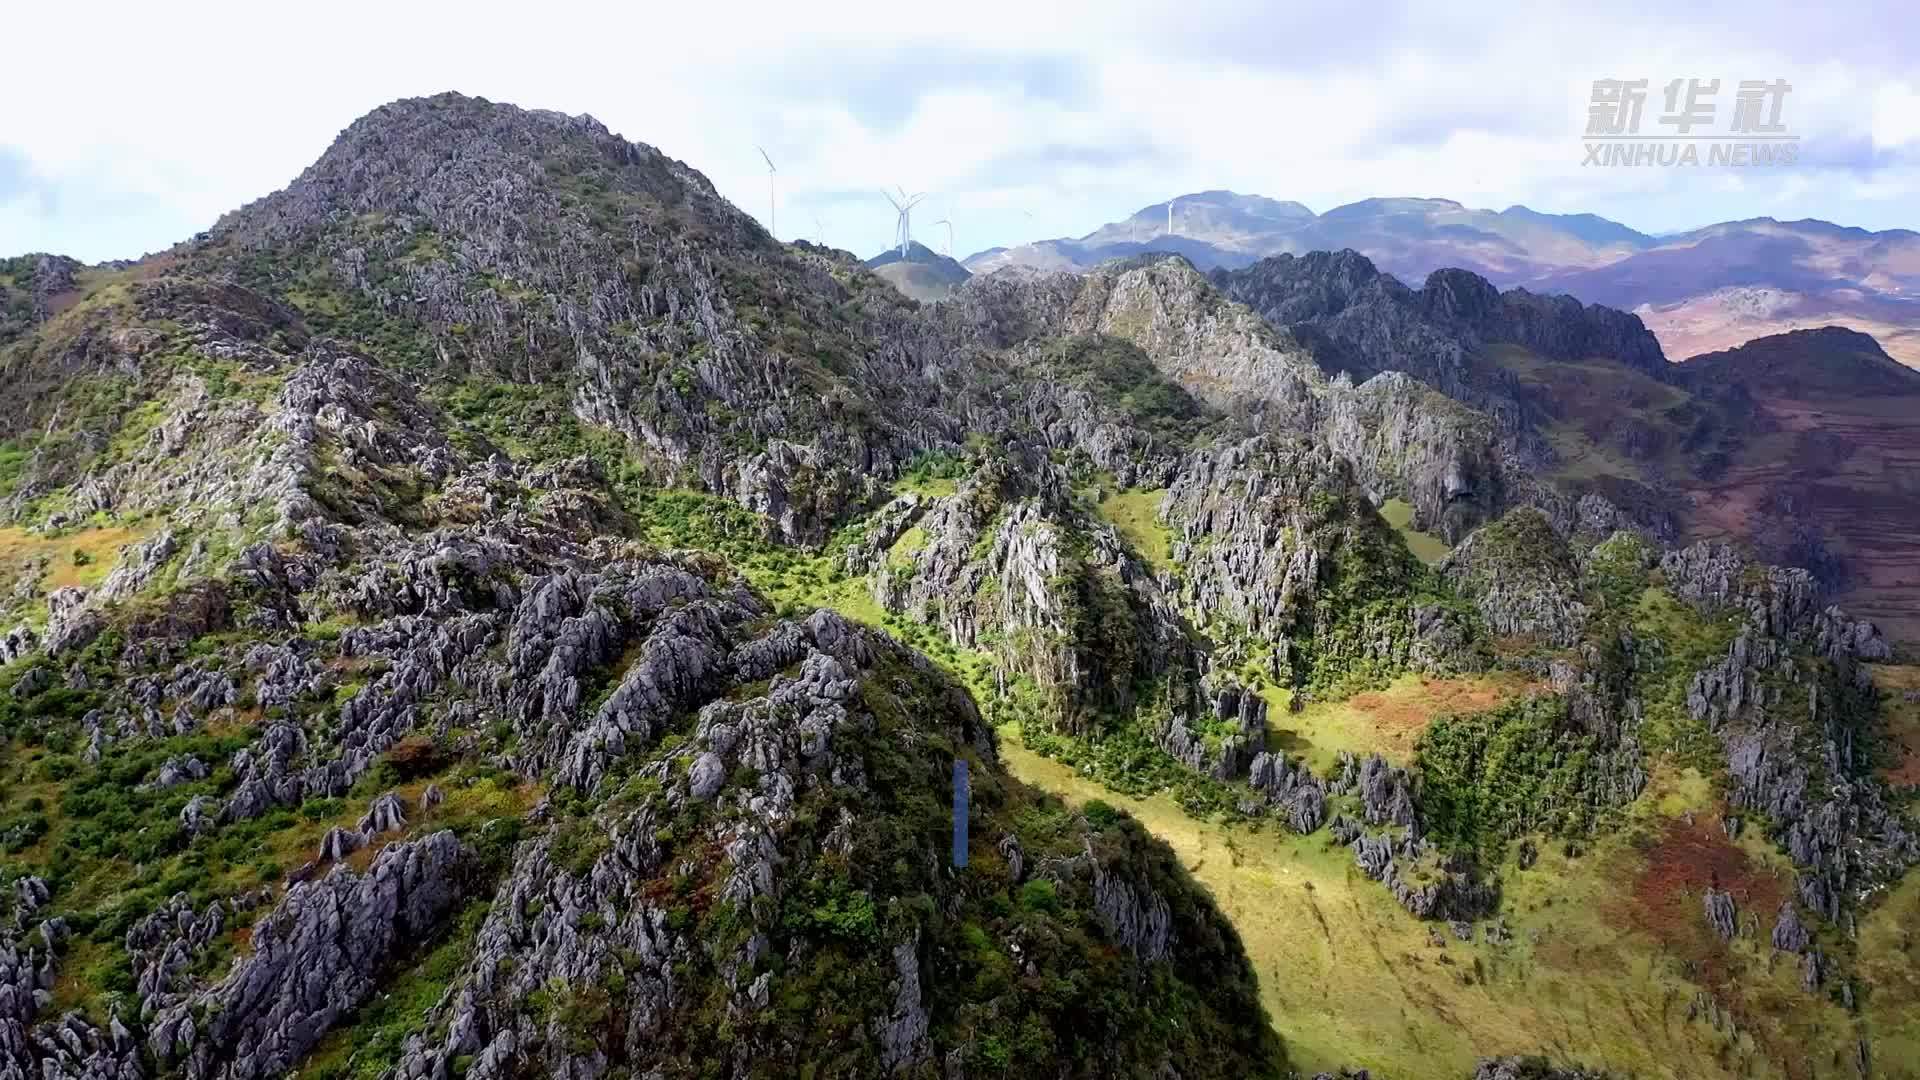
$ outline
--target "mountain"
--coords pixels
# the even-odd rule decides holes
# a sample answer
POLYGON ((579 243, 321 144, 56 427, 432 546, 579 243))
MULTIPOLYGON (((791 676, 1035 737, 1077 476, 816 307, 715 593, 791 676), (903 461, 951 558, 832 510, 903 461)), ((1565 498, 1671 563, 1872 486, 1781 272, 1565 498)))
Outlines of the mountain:
POLYGON ((1086 271, 975 274, 939 304, 916 304, 848 253, 777 242, 687 165, 581 118, 450 95, 388 104, 354 123, 294 182, 156 258, 27 284, 0 375, 0 1077, 121 1078, 914 1075, 1214 1077, 1375 1074, 1581 1080, 1597 1069, 1706 1076, 1804 1076, 1806 1061, 1905 1061, 1920 961, 1905 942, 1920 846, 1898 752, 1920 729, 1877 691, 1915 677, 1875 626, 1828 604, 1812 572, 1758 563, 1733 542, 1682 544, 1637 487, 1545 474, 1542 380, 1606 371, 1604 389, 1687 388, 1631 315, 1443 273, 1416 293, 1353 256, 1309 256, 1210 277, 1179 256, 1146 253, 1086 271), (1509 1056, 1537 1037, 1556 1062, 1509 1056))
POLYGON ((1270 251, 1274 239, 1312 220, 1312 211, 1300 204, 1218 190, 1190 194, 1173 199, 1175 230, 1168 233, 1168 202, 1145 207, 1124 221, 1107 225, 1077 240, 1054 240, 984 251, 968 257, 963 264, 977 274, 1015 266, 1048 271, 1084 271, 1107 260, 1154 252, 1179 254, 1199 268, 1243 265, 1270 251))
MULTIPOLYGON (((1313 212, 1301 204, 1218 190, 1185 195, 1172 201, 1178 236, 1203 241, 1218 249, 1256 251, 1266 237, 1298 227, 1314 218, 1313 212)), ((1140 244, 1168 236, 1169 203, 1145 207, 1123 222, 1108 225, 1081 239, 1083 244, 1094 247, 1131 243, 1140 244)))
POLYGON ((1545 214, 1517 205, 1495 213, 1443 199, 1375 198, 1336 207, 1316 217, 1302 205, 1211 191, 1178 198, 1175 234, 1166 233, 1164 202, 1075 240, 1045 241, 979 253, 966 261, 978 273, 1009 265, 1076 271, 1148 250, 1180 253, 1202 269, 1240 269, 1269 256, 1352 249, 1407 284, 1422 282, 1437 269, 1462 268, 1504 287, 1567 295, 1640 314, 1670 357, 1679 358, 1798 328, 1839 325, 1874 334, 1895 359, 1920 367, 1920 235, 1906 230, 1872 232, 1813 220, 1781 222, 1766 218, 1724 223, 1657 239, 1593 214, 1545 214))
POLYGON ((1768 561, 1807 569, 1837 598, 1903 638, 1920 639, 1919 543, 1902 523, 1920 513, 1898 478, 1920 450, 1920 375, 1892 360, 1870 336, 1836 327, 1766 337, 1730 351, 1670 364, 1640 320, 1618 311, 1518 289, 1500 293, 1487 281, 1462 271, 1441 271, 1413 291, 1350 251, 1269 258, 1242 270, 1215 270, 1210 277, 1220 290, 1311 345, 1321 366, 1359 380, 1397 369, 1497 419, 1509 455, 1571 497, 1600 493, 1670 541, 1728 540, 1748 545, 1768 561))
POLYGON ((1692 535, 1701 538, 1758 535, 1770 557, 1826 571, 1834 598, 1907 639, 1920 638, 1920 541, 1910 524, 1920 518, 1920 493, 1907 479, 1920 464, 1920 374, 1892 360, 1869 335, 1835 327, 1768 336, 1731 350, 1694 357, 1677 366, 1684 382, 1697 397, 1738 395, 1745 435, 1708 482, 1693 491, 1692 535))
POLYGON ((1076 240, 1047 241, 981 253, 966 260, 968 268, 982 273, 1013 264, 1051 270, 1085 270, 1105 260, 1150 251, 1176 252, 1203 269, 1242 267, 1269 255, 1353 248, 1404 280, 1419 280, 1438 268, 1460 267, 1509 283, 1570 266, 1594 266, 1627 255, 1653 242, 1649 237, 1594 215, 1547 215, 1516 206, 1500 212, 1473 210, 1446 199, 1370 199, 1337 207, 1317 216, 1301 204, 1213 190, 1175 198, 1174 232, 1167 232, 1166 202, 1145 208, 1123 222, 1107 225, 1076 240))
POLYGON ((1032 1075, 1279 1075, 1285 1066, 1238 938, 1166 848, 1113 809, 1070 810, 1008 776, 974 699, 920 653, 785 593, 789 580, 843 580, 797 540, 873 500, 855 481, 960 442, 928 372, 947 349, 905 300, 848 258, 778 245, 691 169, 590 121, 450 95, 389 105, 355 123, 288 188, 226 216, 205 237, 94 284, 7 349, 0 711, 6 769, 0 815, 8 878, 0 941, 0 1064, 10 1076, 182 1076, 574 1074, 618 1062, 655 1075, 890 1074, 993 1064, 1032 1075), (954 760, 971 765, 972 871, 949 868, 954 760))
POLYGON ((1762 218, 1715 225, 1664 239, 1657 245, 1605 266, 1557 271, 1531 282, 1536 287, 1571 293, 1589 301, 1636 309, 1675 357, 1726 349, 1752 339, 1799 328, 1838 325, 1873 334, 1896 360, 1920 368, 1920 234, 1905 230, 1874 232, 1812 220, 1785 222, 1762 218))
POLYGON ((940 255, 914 241, 904 257, 893 247, 867 260, 864 265, 913 300, 932 301, 949 298, 955 289, 971 276, 968 270, 950 257, 940 255))

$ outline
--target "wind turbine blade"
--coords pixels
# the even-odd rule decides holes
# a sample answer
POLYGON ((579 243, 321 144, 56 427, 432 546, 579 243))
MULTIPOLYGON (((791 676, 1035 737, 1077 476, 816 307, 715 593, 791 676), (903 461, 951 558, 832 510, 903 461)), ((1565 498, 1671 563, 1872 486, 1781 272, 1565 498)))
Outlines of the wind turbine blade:
POLYGON ((760 152, 768 167, 770 172, 778 172, 770 158, 762 147, 756 145, 756 149, 760 152))

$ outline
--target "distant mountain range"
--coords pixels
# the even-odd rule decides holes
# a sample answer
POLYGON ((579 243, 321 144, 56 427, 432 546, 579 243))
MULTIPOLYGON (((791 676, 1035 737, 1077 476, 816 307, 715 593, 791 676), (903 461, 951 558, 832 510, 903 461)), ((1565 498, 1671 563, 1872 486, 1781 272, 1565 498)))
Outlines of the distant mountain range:
POLYGON ((1910 525, 1920 518, 1920 488, 1901 479, 1920 471, 1920 373, 1894 362, 1870 336, 1836 326, 1765 336, 1733 349, 1670 363, 1638 318, 1604 306, 1516 289, 1501 293, 1482 277, 1460 270, 1436 271, 1415 291, 1351 251, 1274 256, 1246 268, 1212 270, 1213 285, 1306 347, 1323 370, 1362 382, 1386 372, 1402 372, 1493 418, 1510 461, 1573 497, 1595 492, 1677 542, 1732 541, 1745 544, 1768 561, 1808 569, 1836 601, 1905 639, 1920 640, 1920 542, 1910 525))
POLYGON ((1013 266, 1082 271, 1107 260, 1152 251, 1176 251, 1203 269, 1240 269, 1272 255, 1353 249, 1409 285, 1418 286, 1435 270, 1452 267, 1470 270, 1501 287, 1560 293, 1637 312, 1655 333, 1668 356, 1677 359, 1804 327, 1839 325, 1873 334, 1896 360, 1920 368, 1920 233, 1904 230, 1874 232, 1813 220, 1782 222, 1767 218, 1721 223, 1677 235, 1653 236, 1592 214, 1546 214, 1518 205, 1499 211, 1474 209, 1444 198, 1375 198, 1340 206, 1318 215, 1300 203, 1211 190, 1179 197, 1155 204, 1077 239, 1056 239, 979 252, 963 262, 975 274, 1013 266))

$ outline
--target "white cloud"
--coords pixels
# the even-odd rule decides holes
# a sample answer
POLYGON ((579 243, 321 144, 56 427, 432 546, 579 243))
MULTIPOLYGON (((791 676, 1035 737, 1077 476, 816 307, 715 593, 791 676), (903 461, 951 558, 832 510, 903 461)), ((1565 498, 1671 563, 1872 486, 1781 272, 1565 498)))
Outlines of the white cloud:
POLYGON ((1897 147, 1920 141, 1920 90, 1905 83, 1887 83, 1878 88, 1872 105, 1872 134, 1875 145, 1885 147, 1897 147))
POLYGON ((780 166, 782 236, 812 234, 817 213, 831 242, 870 253, 891 236, 891 214, 874 189, 894 182, 937 192, 934 218, 952 209, 960 249, 1082 231, 1177 192, 1221 186, 1303 201, 1317 210, 1370 195, 1439 195, 1481 205, 1595 211, 1655 230, 1759 213, 1820 216, 1878 227, 1909 224, 1920 157, 1920 96, 1909 82, 1920 53, 1915 14, 1866 0, 1819 12, 1773 0, 1680 7, 1640 0, 1604 5, 1374 5, 1362 21, 1351 4, 1183 3, 982 0, 962 6, 857 3, 823 9, 717 0, 689 5, 333 3, 317 9, 218 1, 157 6, 110 0, 84 6, 38 4, 12 12, 4 55, 16 107, 0 115, 0 146, 25 156, 31 189, 0 176, 0 251, 50 248, 99 259, 161 248, 292 179, 347 123, 385 100, 452 89, 534 107, 593 113, 614 129, 692 163, 749 212, 766 215, 765 172, 753 145, 766 145, 780 166), (1795 84, 1785 117, 1827 164, 1733 177, 1700 170, 1582 170, 1579 139, 1592 78, 1649 78, 1648 123, 1668 77, 1722 78, 1725 110, 1737 79, 1785 77, 1795 84))

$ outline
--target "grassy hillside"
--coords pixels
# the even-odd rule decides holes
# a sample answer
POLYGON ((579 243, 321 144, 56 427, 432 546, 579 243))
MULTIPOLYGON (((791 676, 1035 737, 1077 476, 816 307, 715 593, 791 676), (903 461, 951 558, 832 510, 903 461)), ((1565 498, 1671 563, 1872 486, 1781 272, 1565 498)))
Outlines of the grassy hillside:
MULTIPOLYGON (((1020 747, 1016 735, 1003 732, 1004 755, 1015 776, 1076 803, 1112 800, 1165 839, 1238 927, 1260 977, 1263 1000, 1297 1064, 1308 1072, 1356 1064, 1392 1077, 1465 1076, 1485 1053, 1546 1051, 1556 1063, 1604 1063, 1630 1076, 1673 1079, 1828 1076, 1853 1047, 1850 1023, 1839 1005, 1801 992, 1797 966, 1773 963, 1755 942, 1717 943, 1700 916, 1700 893, 1718 868, 1738 868, 1740 887, 1757 903, 1785 875, 1783 860, 1760 843, 1727 844, 1718 834, 1711 785, 1695 772, 1662 772, 1622 829, 1574 858, 1542 841, 1540 861, 1527 871, 1508 865, 1499 875, 1510 942, 1490 943, 1483 925, 1470 943, 1410 916, 1354 867, 1350 853, 1320 837, 1196 820, 1166 795, 1128 799, 1020 747), (1701 994, 1734 1020, 1716 1027, 1701 994)), ((1875 983, 1884 988, 1868 1013, 1875 1032, 1910 1040, 1920 1033, 1910 1017, 1920 1006, 1920 948, 1876 951, 1875 983)), ((1901 921, 1920 911, 1920 890, 1911 882, 1863 923, 1863 934, 1892 940, 1901 921)), ((1883 1068, 1899 1069, 1895 1049, 1912 1044, 1898 1040, 1882 1053, 1883 1068)))

